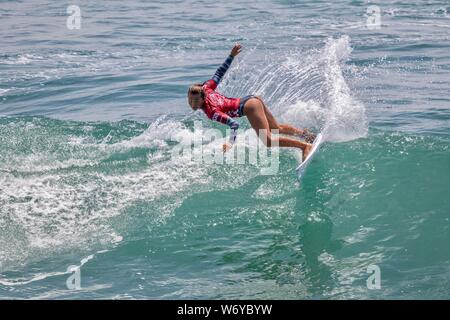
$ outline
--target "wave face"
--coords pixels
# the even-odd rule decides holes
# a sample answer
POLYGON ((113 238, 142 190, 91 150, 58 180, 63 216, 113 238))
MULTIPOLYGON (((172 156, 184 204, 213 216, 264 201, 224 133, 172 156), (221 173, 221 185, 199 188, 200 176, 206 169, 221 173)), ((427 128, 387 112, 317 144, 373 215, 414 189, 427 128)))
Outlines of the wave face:
MULTIPOLYGON (((0 59, 0 298, 62 299, 66 298, 179 299, 286 299, 449 298, 450 258, 447 246, 449 230, 449 104, 448 11, 446 2, 428 4, 395 2, 382 8, 382 29, 367 30, 364 3, 335 3, 333 8, 310 0, 300 4, 284 1, 216 3, 160 3, 104 1, 100 4, 80 3, 82 11, 87 14, 78 33, 65 29, 65 8, 59 4, 41 4, 39 13, 28 3, 5 3, 0 10, 2 21, 12 32, 4 37, 4 50, 0 59), (300 186, 294 174, 300 155, 291 150, 280 150, 277 174, 261 175, 264 164, 208 164, 178 151, 185 141, 194 141, 193 152, 220 150, 222 140, 200 141, 213 128, 225 133, 223 126, 206 120, 203 114, 190 112, 185 98, 188 85, 210 78, 234 41, 244 42, 245 50, 235 61, 218 89, 228 96, 260 95, 279 121, 324 132, 327 139, 300 186), (382 290, 369 290, 366 285, 368 266, 380 266, 382 290), (65 286, 75 267, 81 271, 81 289, 72 291, 65 286)), ((243 129, 236 144, 254 151, 256 138, 245 118, 239 120, 243 129)))

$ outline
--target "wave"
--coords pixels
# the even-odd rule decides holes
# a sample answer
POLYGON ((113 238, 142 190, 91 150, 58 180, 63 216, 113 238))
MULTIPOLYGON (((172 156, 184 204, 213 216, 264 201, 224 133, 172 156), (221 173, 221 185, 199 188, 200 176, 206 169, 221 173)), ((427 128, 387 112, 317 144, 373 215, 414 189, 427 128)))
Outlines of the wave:
MULTIPOLYGON (((36 117, 6 118, 0 119, 0 138, 0 159, 0 223, 2 230, 0 237, 0 260, 4 267, 25 263, 59 251, 74 248, 106 247, 123 240, 123 236, 162 222, 191 194, 205 190, 231 188, 244 184, 259 173, 257 166, 225 166, 210 165, 180 156, 174 158, 173 151, 184 137, 198 137, 202 135, 192 125, 195 115, 182 121, 164 116, 150 124, 133 121, 107 122, 75 122, 36 117), (140 209, 133 215, 128 211, 140 203, 140 209), (128 218, 121 217, 124 212, 128 218)), ((257 71, 250 55, 245 56, 230 72, 220 87, 226 94, 241 95, 251 93, 262 95, 272 110, 282 119, 300 126, 325 130, 329 141, 349 140, 364 136, 368 132, 364 106, 354 98, 343 76, 342 67, 351 52, 349 37, 330 39, 321 50, 291 52, 285 55, 267 55, 267 66, 257 71)), ((252 146, 245 137, 254 133, 248 129, 238 140, 238 144, 245 143, 248 148, 252 146)), ((211 150, 221 145, 214 141, 206 144, 205 149, 211 150)), ((289 154, 285 154, 293 169, 297 160, 289 154)), ((206 126, 217 126, 204 120, 206 126)))

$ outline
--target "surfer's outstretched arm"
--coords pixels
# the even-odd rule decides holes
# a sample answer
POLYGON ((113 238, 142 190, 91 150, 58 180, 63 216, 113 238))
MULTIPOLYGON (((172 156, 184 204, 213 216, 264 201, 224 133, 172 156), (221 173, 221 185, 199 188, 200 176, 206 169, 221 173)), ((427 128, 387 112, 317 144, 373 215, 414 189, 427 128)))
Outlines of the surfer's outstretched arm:
POLYGON ((235 57, 230 54, 226 59, 224 63, 218 68, 212 78, 213 81, 218 85, 227 71, 231 65, 232 62, 234 58, 235 57))
POLYGON ((226 59, 224 63, 218 68, 212 78, 206 82, 204 83, 213 90, 215 90, 218 85, 221 81, 223 77, 226 73, 231 65, 232 62, 235 56, 239 54, 241 52, 242 46, 239 44, 235 44, 231 51, 229 55, 226 59))

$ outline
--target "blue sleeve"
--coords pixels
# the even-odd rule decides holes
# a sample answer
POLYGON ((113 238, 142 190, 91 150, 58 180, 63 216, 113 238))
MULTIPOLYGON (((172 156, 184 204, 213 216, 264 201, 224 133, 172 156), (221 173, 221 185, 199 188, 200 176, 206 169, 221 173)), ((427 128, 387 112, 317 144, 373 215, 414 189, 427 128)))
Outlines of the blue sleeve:
POLYGON ((236 139, 237 133, 239 127, 239 123, 231 118, 231 117, 222 112, 218 111, 216 111, 212 117, 212 121, 213 120, 229 126, 231 130, 230 140, 229 140, 232 145, 234 143, 236 139))
POLYGON ((217 70, 212 78, 216 83, 217 84, 219 84, 225 74, 229 68, 234 58, 233 56, 229 55, 225 61, 217 70))

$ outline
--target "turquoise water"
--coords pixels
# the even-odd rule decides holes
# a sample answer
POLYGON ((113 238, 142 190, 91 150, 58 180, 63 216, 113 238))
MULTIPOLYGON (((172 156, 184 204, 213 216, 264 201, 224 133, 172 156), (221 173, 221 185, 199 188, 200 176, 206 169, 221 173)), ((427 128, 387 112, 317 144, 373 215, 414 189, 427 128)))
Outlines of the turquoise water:
MULTIPOLYGON (((449 198, 450 182, 450 5, 448 1, 394 1, 381 5, 381 28, 367 29, 367 2, 273 1, 218 3, 203 1, 144 2, 138 1, 73 2, 81 7, 82 22, 79 31, 66 29, 66 4, 41 1, 1 2, 0 105, 0 298, 247 299, 450 299, 449 198), (186 99, 188 85, 210 78, 236 40, 245 46, 218 90, 230 96, 260 94, 278 119, 303 127, 327 128, 326 141, 299 185, 294 171, 300 156, 290 149, 279 153, 279 169, 275 175, 261 175, 262 164, 205 164, 173 153, 182 138, 202 135, 193 123, 200 120, 204 129, 226 129, 189 110, 186 99), (381 289, 370 290, 366 284, 368 266, 377 264, 381 273, 381 289), (73 265, 80 267, 81 288, 71 291, 66 285, 73 265)), ((243 135, 252 135, 247 120, 239 120, 244 130, 236 144, 247 145, 243 135)), ((207 144, 210 149, 220 145, 218 141, 207 144)))

